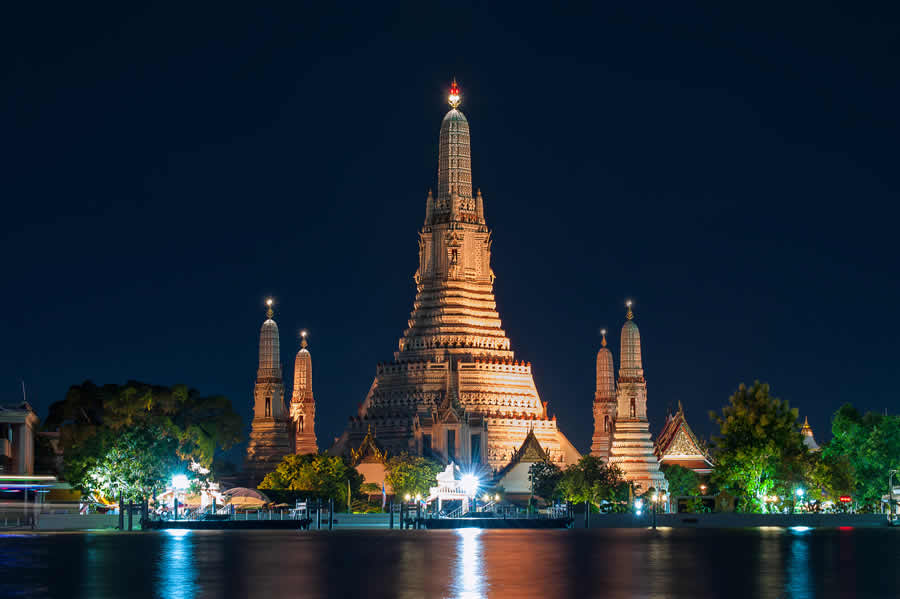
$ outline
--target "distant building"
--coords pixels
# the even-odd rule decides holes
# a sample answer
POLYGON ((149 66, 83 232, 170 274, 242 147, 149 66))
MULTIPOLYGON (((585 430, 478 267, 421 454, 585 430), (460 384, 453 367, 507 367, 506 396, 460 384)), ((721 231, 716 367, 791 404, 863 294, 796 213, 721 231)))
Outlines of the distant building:
POLYGON ((821 450, 820 446, 817 443, 814 438, 812 429, 808 423, 808 418, 805 418, 804 423, 801 428, 801 433, 804 445, 811 451, 816 452, 821 450))
POLYGON ((703 475, 710 474, 713 468, 713 463, 707 451, 699 441, 686 421, 682 405, 679 400, 677 413, 673 414, 668 414, 663 429, 657 437, 655 447, 655 452, 661 465, 669 464, 678 465, 703 475))
POLYGON ((34 475, 35 447, 35 437, 40 420, 30 405, 24 401, 18 404, 6 405, 0 405, 0 472, 7 474, 28 475, 34 475))

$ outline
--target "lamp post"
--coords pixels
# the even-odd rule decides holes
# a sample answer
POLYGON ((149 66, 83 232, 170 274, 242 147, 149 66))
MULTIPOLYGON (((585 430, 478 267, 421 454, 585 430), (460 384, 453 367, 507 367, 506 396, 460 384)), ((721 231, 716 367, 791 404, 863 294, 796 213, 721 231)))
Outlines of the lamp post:
POLYGON ((895 517, 894 501, 893 484, 893 476, 899 471, 895 469, 889 470, 889 517, 888 519, 889 523, 893 524, 895 517))

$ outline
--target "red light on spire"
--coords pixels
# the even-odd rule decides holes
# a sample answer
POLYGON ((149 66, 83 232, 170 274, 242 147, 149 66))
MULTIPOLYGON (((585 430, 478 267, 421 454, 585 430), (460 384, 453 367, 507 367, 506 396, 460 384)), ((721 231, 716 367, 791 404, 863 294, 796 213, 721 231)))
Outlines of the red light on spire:
POLYGON ((451 107, 455 109, 460 104, 460 100, 461 96, 459 90, 458 84, 454 78, 449 91, 448 101, 451 107))

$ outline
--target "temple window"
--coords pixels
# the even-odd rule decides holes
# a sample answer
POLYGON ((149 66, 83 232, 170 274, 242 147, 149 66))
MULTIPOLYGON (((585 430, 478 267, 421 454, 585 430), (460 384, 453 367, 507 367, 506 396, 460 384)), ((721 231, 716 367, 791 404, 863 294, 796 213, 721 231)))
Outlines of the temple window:
POLYGON ((631 398, 630 403, 630 415, 633 419, 636 415, 636 413, 635 398, 631 398))
POLYGON ((271 416, 271 397, 266 397, 265 402, 265 416, 267 417, 271 416))

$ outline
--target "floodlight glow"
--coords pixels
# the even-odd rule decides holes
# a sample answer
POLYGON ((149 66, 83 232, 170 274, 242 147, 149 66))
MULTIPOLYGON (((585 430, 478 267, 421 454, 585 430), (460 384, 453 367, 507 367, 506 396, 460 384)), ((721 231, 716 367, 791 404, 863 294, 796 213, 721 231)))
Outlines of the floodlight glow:
POLYGON ((643 504, 643 500, 640 498, 636 498, 634 504, 635 508, 639 511, 641 510, 643 504))
POLYGON ((418 501, 421 501, 422 497, 421 494, 416 494, 415 498, 417 502, 418 501))
POLYGON ((477 490, 479 485, 478 477, 472 474, 467 474, 462 477, 461 481, 461 485, 467 495, 473 497, 477 494, 477 490))
POLYGON ((408 492, 405 496, 405 499, 407 502, 411 500, 411 496, 408 492))
POLYGON ((483 497, 483 501, 488 502, 490 501, 490 496, 488 493, 484 493, 486 494, 483 497))
POLYGON ((186 475, 182 474, 177 474, 172 477, 172 485, 175 489, 182 490, 187 489, 189 485, 189 481, 186 475))
POLYGON ((799 487, 796 491, 796 494, 800 497, 802 497, 805 493, 804 489, 800 488, 799 487))
POLYGON ((495 494, 494 499, 494 500, 498 502, 500 501, 500 497, 499 494, 495 494))

